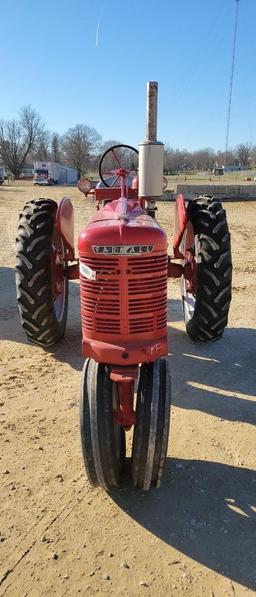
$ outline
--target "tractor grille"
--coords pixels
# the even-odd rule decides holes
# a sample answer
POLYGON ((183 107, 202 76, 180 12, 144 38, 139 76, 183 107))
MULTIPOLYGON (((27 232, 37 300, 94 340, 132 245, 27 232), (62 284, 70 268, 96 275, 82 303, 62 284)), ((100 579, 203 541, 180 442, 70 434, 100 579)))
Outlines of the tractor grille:
POLYGON ((119 258, 117 257, 108 257, 104 256, 99 258, 95 257, 89 257, 85 259, 81 259, 82 263, 83 262, 92 269, 98 272, 98 273, 115 274, 117 269, 119 265, 119 258))
POLYGON ((164 255, 159 256, 155 255, 153 256, 145 257, 141 257, 128 258, 128 265, 131 270, 131 274, 139 274, 141 275, 148 274, 150 275, 155 272, 159 272, 160 269, 165 270, 167 266, 167 257, 164 255))
POLYGON ((150 277, 150 278, 143 279, 143 286, 140 279, 129 279, 128 285, 129 297, 131 297, 138 294, 143 295, 154 292, 158 292, 160 293, 165 292, 166 288, 166 275, 162 275, 154 278, 150 277))
POLYGON ((106 257, 102 258, 89 257, 80 260, 97 273, 98 280, 93 281, 81 276, 80 285, 81 283, 81 304, 82 324, 86 331, 104 334, 120 334, 120 286, 118 273, 119 259, 106 257))
POLYGON ((105 338, 105 335, 116 335, 124 337, 156 333, 166 327, 167 319, 167 255, 157 255, 129 257, 123 256, 111 257, 105 256, 98 257, 82 257, 80 261, 97 273, 97 280, 89 280, 82 275, 80 279, 81 295, 81 315, 84 332, 96 339, 105 338))
POLYGON ((128 281, 129 328, 129 332, 132 334, 151 332, 165 327, 167 322, 167 314, 166 310, 167 298, 167 276, 166 272, 167 262, 167 258, 165 255, 155 256, 130 258, 128 260, 128 266, 131 276, 128 281), (150 313, 151 317, 145 316, 150 313))

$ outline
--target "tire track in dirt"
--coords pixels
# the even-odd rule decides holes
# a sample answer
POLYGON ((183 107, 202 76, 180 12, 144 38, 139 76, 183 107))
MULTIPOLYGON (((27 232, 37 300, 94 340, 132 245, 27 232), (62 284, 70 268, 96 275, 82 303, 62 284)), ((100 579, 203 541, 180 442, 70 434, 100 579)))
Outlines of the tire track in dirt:
MULTIPOLYGON (((58 519, 62 517, 62 521, 65 521, 71 513, 76 508, 77 504, 74 505, 74 497, 72 496, 66 503, 62 509, 47 523, 43 525, 40 530, 40 521, 38 522, 29 529, 30 534, 35 528, 37 531, 37 535, 41 533, 41 539, 35 538, 16 561, 13 566, 5 571, 0 579, 0 586, 6 581, 9 576, 13 573, 24 558, 28 555, 39 540, 43 541, 42 537, 45 536, 58 519), (63 518, 62 516, 64 512, 66 514, 63 518), (67 509, 69 511, 66 513, 67 509), (72 503, 72 507, 70 507, 72 503)), ((76 493, 76 498, 78 501, 77 495, 79 495, 86 489, 83 485, 76 493)), ((74 481, 76 482, 82 479, 84 485, 84 474, 82 474, 74 481)), ((6 595, 6 590, 10 587, 7 587, 2 595, 6 595)), ((20 544, 25 540, 22 538, 20 544)), ((16 557, 12 554, 13 560, 16 557)))

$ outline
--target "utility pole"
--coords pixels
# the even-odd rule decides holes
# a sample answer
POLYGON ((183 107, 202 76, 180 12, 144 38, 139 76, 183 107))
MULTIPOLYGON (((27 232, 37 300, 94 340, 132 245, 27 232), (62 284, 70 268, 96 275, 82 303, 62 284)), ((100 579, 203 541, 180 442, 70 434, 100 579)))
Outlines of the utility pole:
POLYGON ((239 1, 241 0, 235 0, 236 2, 236 8, 235 21, 234 34, 233 45, 232 58, 231 75, 230 79, 229 98, 228 102, 227 121, 226 134, 225 157, 225 162, 227 165, 227 159, 229 140, 230 123, 231 111, 232 100, 233 84, 234 73, 235 59, 236 50, 237 34, 238 21, 239 5, 239 1))

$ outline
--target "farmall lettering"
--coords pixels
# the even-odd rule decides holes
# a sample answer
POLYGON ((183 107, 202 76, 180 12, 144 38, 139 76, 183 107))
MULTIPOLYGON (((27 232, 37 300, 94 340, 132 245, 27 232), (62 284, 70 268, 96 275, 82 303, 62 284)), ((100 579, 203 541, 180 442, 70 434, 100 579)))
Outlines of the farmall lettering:
POLYGON ((121 245, 119 246, 116 245, 112 246, 93 246, 93 252, 99 254, 123 255, 136 255, 144 253, 150 253, 153 249, 153 245, 121 245))

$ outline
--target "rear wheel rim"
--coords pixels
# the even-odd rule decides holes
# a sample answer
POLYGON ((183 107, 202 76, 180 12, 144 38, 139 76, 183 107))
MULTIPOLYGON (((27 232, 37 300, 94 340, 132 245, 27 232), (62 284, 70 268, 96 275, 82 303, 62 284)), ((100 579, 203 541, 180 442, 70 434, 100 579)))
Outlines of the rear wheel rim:
POLYGON ((182 298, 184 315, 186 323, 190 321, 192 318, 194 314, 195 309, 196 299, 194 295, 186 289, 186 280, 184 276, 182 276, 181 285, 182 298))
POLYGON ((181 278, 181 289, 183 309, 185 321, 187 323, 191 320, 194 314, 196 302, 197 271, 196 245, 194 232, 192 224, 189 221, 185 232, 182 247, 182 252, 184 256, 183 265, 185 274, 181 278))
POLYGON ((68 278, 64 277, 63 285, 63 289, 61 293, 54 301, 54 309, 57 321, 61 323, 63 316, 65 308, 66 295, 67 291, 67 279, 68 278))
POLYGON ((64 245, 61 237, 55 228, 52 243, 52 270, 53 284, 52 282, 53 301, 54 309, 56 318, 58 322, 61 322, 64 314, 66 297, 67 289, 67 280, 65 268, 65 260, 64 262, 65 252, 64 245))

